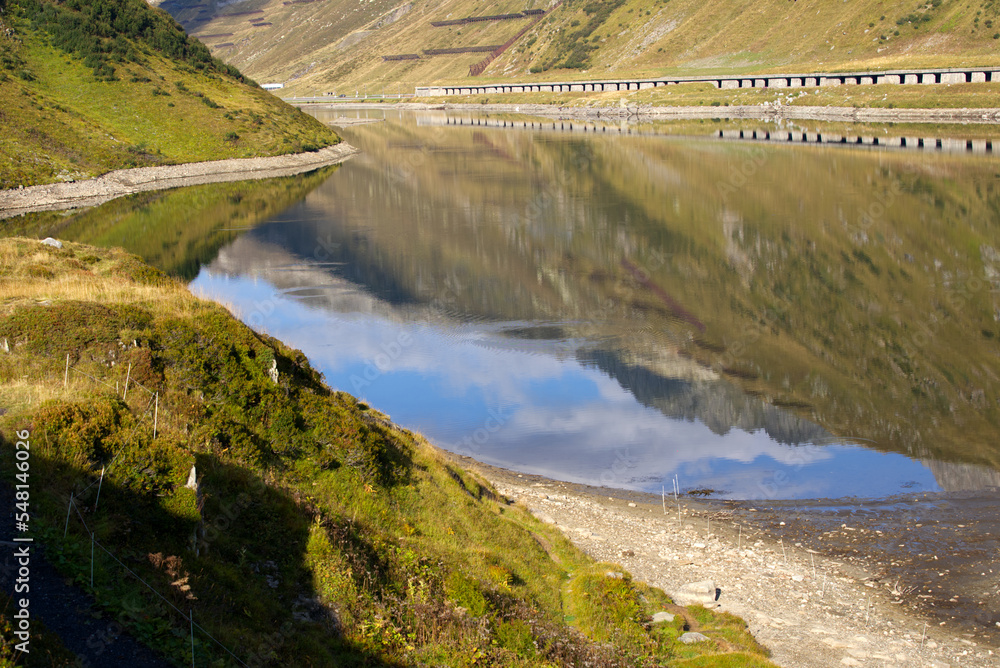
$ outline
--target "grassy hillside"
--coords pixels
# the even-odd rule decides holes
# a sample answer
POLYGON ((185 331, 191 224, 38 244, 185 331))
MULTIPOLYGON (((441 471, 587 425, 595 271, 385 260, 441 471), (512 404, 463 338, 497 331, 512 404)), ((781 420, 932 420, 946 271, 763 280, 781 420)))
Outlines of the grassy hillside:
POLYGON ((319 148, 339 141, 334 133, 323 125, 280 102, 231 67, 213 58, 205 47, 191 38, 165 13, 148 7, 142 0, 109 0, 57 3, 50 0, 16 0, 0 16, 0 147, 0 188, 85 178, 117 168, 286 153, 319 148))
POLYGON ((422 84, 468 80, 469 67, 485 54, 463 54, 384 62, 382 55, 421 54, 424 50, 504 43, 530 22, 526 19, 434 27, 429 22, 543 9, 552 11, 500 57, 476 80, 595 78, 620 75, 695 74, 784 70, 804 71, 997 64, 1000 41, 1000 3, 995 0, 945 0, 915 1, 860 0, 844 3, 815 0, 726 0, 709 4, 694 0, 566 0, 554 8, 542 0, 465 0, 352 3, 342 0, 290 4, 279 0, 250 0, 233 4, 190 0, 169 0, 160 5, 184 22, 190 33, 203 36, 216 55, 260 79, 287 82, 287 92, 296 94, 349 93, 363 89, 392 92, 422 84))
MULTIPOLYGON (((27 239, 0 240, 0 339, 10 351, 0 354, 0 428, 3 457, 13 458, 14 441, 29 439, 32 528, 50 558, 134 634, 179 665, 191 665, 189 609, 195 622, 194 664, 215 666, 244 665, 349 666, 371 665, 500 666, 771 666, 739 618, 673 605, 663 593, 635 582, 617 564, 594 564, 554 529, 496 495, 489 485, 446 461, 419 436, 393 426, 383 414, 325 386, 301 353, 245 327, 220 306, 195 299, 183 286, 121 251, 71 244, 58 250, 27 239), (676 641, 685 628, 697 628, 712 640, 689 646, 676 641), (652 625, 649 616, 662 608, 676 613, 675 622, 652 625), (163 597, 157 599, 132 574, 149 582, 163 597), (71 493, 75 510, 63 535, 71 493), (194 466, 198 491, 185 485, 194 466), (91 563, 92 537, 100 547, 91 563)), ((14 658, 5 623, 0 660, 14 658)))

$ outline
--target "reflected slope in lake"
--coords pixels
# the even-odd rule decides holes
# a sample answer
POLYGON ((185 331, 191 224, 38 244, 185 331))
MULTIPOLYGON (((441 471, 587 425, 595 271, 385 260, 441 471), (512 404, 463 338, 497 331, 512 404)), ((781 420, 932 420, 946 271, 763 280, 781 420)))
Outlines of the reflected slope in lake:
POLYGON ((237 307, 245 320, 306 351, 331 384, 358 395, 439 444, 487 461, 569 480, 657 491, 677 474, 684 488, 706 487, 730 497, 872 496, 940 487, 922 459, 959 462, 975 471, 997 467, 997 349, 993 282, 1000 267, 998 162, 990 157, 924 155, 652 137, 605 137, 418 124, 412 116, 350 129, 348 139, 365 151, 298 204, 224 248, 191 287, 237 307))

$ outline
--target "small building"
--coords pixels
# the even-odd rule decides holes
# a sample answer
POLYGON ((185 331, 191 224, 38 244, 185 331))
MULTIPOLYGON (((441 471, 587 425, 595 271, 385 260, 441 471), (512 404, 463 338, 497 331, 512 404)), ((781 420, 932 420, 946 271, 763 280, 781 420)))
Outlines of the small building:
POLYGON ((282 89, 285 85, 282 83, 265 83, 260 86, 265 90, 273 90, 282 89))

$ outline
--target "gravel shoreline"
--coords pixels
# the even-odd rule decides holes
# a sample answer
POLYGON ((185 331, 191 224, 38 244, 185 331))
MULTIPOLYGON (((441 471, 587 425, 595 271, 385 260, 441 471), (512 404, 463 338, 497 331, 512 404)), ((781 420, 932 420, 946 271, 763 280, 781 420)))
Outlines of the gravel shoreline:
POLYGON ((301 108, 427 111, 432 110, 496 113, 516 113, 534 116, 545 116, 562 118, 620 120, 626 119, 653 120, 753 119, 766 121, 789 120, 806 120, 859 123, 957 123, 1000 124, 1000 108, 956 109, 899 109, 809 106, 801 105, 746 105, 723 107, 701 106, 683 106, 661 107, 642 105, 630 105, 626 107, 578 107, 542 104, 411 103, 392 104, 350 103, 311 103, 294 105, 301 108))
POLYGON ((0 219, 32 212, 94 206, 122 196, 146 191, 167 189, 185 186, 289 176, 340 163, 355 155, 359 150, 344 142, 317 151, 278 156, 223 160, 118 170, 88 180, 41 185, 0 191, 0 219))
POLYGON ((746 620, 753 635, 772 651, 772 660, 787 668, 826 668, 844 666, 891 668, 965 666, 976 668, 1000 665, 1000 649, 982 638, 970 639, 959 626, 942 625, 895 602, 865 565, 834 558, 786 540, 776 541, 757 526, 742 522, 721 504, 688 499, 662 501, 644 494, 565 483, 482 464, 466 457, 444 453, 460 465, 481 475, 512 502, 522 503, 542 521, 557 526, 575 544, 596 559, 620 564, 636 578, 674 595, 686 584, 712 579, 721 593, 715 605, 746 620))

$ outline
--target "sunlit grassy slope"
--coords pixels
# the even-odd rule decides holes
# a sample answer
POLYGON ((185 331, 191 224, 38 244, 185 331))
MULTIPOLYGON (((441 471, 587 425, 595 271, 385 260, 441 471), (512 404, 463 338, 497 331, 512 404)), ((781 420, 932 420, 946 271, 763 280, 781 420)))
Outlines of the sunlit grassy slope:
POLYGON ((539 79, 778 70, 812 71, 898 67, 932 67, 998 63, 1000 40, 1000 3, 995 0, 938 0, 922 1, 853 0, 849 3, 826 0, 723 0, 709 4, 695 0, 567 0, 555 8, 540 0, 478 2, 474 0, 352 3, 346 0, 288 3, 277 0, 251 0, 222 7, 193 0, 170 0, 162 4, 194 34, 203 36, 206 44, 219 46, 212 52, 259 79, 286 82, 288 93, 352 93, 357 89, 396 91, 434 82, 467 80, 469 66, 482 58, 482 54, 423 57, 419 60, 383 62, 382 55, 420 53, 424 50, 503 43, 529 23, 527 19, 432 28, 430 21, 519 12, 526 9, 552 9, 549 15, 492 64, 478 80, 539 79))
MULTIPOLYGON (((123 252, 70 243, 58 250, 28 239, 0 240, 0 336, 9 352, 0 353, 0 448, 13 460, 14 433, 30 434, 32 527, 48 558, 95 595, 97 602, 142 640, 180 665, 409 666, 651 666, 656 665, 773 666, 738 618, 673 605, 662 592, 642 586, 615 564, 595 564, 558 532, 497 495, 487 483, 453 465, 419 436, 394 426, 383 414, 325 385, 301 353, 244 326, 220 306, 197 299, 182 285, 123 252), (90 576, 91 536, 163 595, 158 599, 100 551, 90 576), (190 610, 197 624, 234 653, 241 665, 198 629, 192 662, 189 620, 168 606, 190 610), (677 640, 686 627, 700 628, 712 640, 688 647, 677 640), (665 608, 678 614, 672 623, 651 624, 651 614, 665 608), (70 494, 79 513, 64 524, 70 494), (158 421, 155 436, 149 407, 155 395, 158 421), (198 491, 185 486, 195 466, 198 491)), ((15 658, 7 639, 0 641, 0 660, 15 658)))
POLYGON ((338 141, 334 132, 269 95, 233 68, 213 59, 199 43, 188 39, 170 17, 138 0, 105 0, 114 16, 133 16, 155 27, 127 39, 121 29, 85 18, 93 6, 83 4, 79 10, 66 7, 50 21, 44 20, 52 4, 26 1, 20 6, 13 4, 0 18, 0 188, 90 177, 116 168, 285 153, 318 148, 338 141), (77 30, 53 27, 62 21, 79 20, 77 30))

